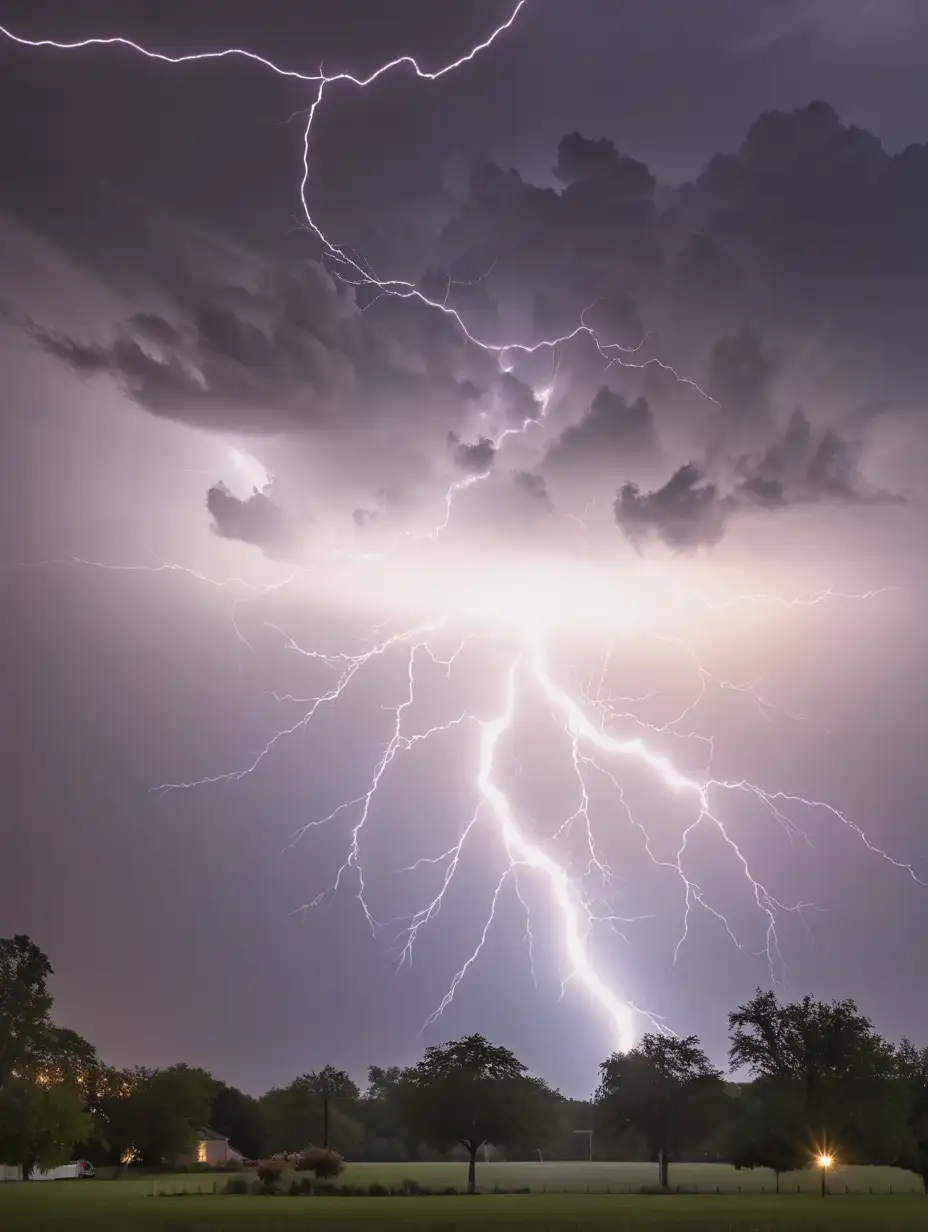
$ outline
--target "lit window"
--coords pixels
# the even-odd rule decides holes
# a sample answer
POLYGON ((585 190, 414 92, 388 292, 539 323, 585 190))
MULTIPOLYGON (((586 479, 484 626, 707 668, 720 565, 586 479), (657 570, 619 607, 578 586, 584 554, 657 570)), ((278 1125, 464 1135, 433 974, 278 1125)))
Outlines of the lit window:
POLYGON ((197 1145, 197 1163, 208 1163, 207 1154, 207 1142, 204 1140, 200 1140, 197 1145))

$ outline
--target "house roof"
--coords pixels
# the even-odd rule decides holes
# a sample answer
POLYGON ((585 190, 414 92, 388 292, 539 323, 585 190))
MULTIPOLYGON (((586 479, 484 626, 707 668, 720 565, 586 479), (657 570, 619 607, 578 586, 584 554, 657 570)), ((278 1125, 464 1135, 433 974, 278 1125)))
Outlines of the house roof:
POLYGON ((201 1127, 198 1133, 201 1140, 229 1142, 228 1137, 217 1132, 207 1127, 201 1127))

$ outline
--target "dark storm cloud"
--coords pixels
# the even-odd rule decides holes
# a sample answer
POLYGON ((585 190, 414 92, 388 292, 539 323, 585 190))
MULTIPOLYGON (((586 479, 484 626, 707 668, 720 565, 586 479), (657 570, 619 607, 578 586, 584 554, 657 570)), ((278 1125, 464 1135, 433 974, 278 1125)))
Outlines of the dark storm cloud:
POLYGON ((477 475, 488 473, 492 467, 497 450, 495 444, 491 439, 482 437, 475 443, 463 443, 455 433, 451 432, 448 436, 448 443, 453 451, 454 464, 467 473, 477 475))
POLYGON ((201 285, 197 294, 178 298, 172 319, 148 311, 130 318, 107 341, 87 341, 27 321, 27 330, 42 348, 81 374, 110 374, 145 410, 198 425, 269 432, 310 426, 354 414, 363 420, 388 401, 441 397, 455 405, 478 393, 482 383, 493 376, 491 361, 478 349, 467 345, 451 320, 416 302, 397 302, 386 296, 362 313, 351 288, 333 278, 315 261, 285 265, 263 262, 248 281, 201 285))
POLYGON ((871 488, 860 474, 860 463, 864 449, 860 442, 847 439, 831 426, 817 433, 802 408, 796 408, 781 435, 774 439, 756 465, 743 460, 741 469, 746 476, 740 490, 772 504, 810 501, 879 502, 900 500, 897 496, 871 488))
POLYGON ((547 510, 553 508, 548 494, 546 482, 543 476, 533 472, 519 471, 513 477, 513 484, 515 488, 541 507, 547 510))
MULTIPOLYGON (((450 441, 455 466, 468 475, 529 473, 544 475, 544 503, 592 499, 616 499, 619 524, 640 541, 642 526, 676 547, 717 542, 732 515, 818 501, 864 503, 887 497, 868 480, 867 434, 850 441, 839 423, 867 422, 864 406, 907 406, 923 385, 922 345, 914 309, 928 289, 928 151, 920 145, 890 157, 872 135, 842 122, 830 107, 817 102, 793 112, 769 112, 752 124, 736 153, 715 156, 694 183, 660 189, 650 168, 605 137, 568 134, 552 152, 554 187, 538 187, 517 171, 484 161, 475 166, 419 287, 455 310, 484 338, 553 336, 573 331, 580 320, 625 350, 600 352, 585 336, 557 352, 513 353, 514 371, 500 371, 498 358, 467 341, 451 316, 417 302, 345 286, 317 262, 244 261, 225 276, 159 278, 160 298, 109 333, 88 338, 28 323, 40 346, 81 374, 110 374, 143 408, 193 424, 266 433, 383 427, 378 441, 359 432, 337 460, 347 482, 364 471, 343 517, 372 522, 373 492, 389 481, 402 497, 391 516, 401 517, 410 474, 424 487, 441 482, 442 441, 450 441), (543 420, 538 436, 497 449, 482 419, 508 429, 543 420), (698 381, 708 400, 646 363, 656 355, 698 381), (778 426, 798 400, 814 406, 816 415, 778 426), (535 390, 555 386, 551 409, 535 390)), ((268 537, 256 531, 240 536, 264 544, 268 537)))
POLYGON ((288 518, 265 491, 255 490, 246 500, 235 497, 222 482, 208 490, 206 503, 213 520, 210 528, 222 538, 235 539, 259 546, 270 556, 284 556, 293 543, 293 529, 288 518))
POLYGON ((728 421, 748 419, 755 421, 769 415, 772 384, 782 367, 781 357, 768 347, 757 329, 746 324, 734 334, 720 338, 712 347, 710 356, 707 389, 719 403, 723 415, 728 421))
POLYGON ((659 449, 653 414, 647 399, 639 397, 631 401, 606 386, 600 386, 588 409, 578 422, 568 425, 547 450, 545 465, 572 468, 579 472, 604 465, 619 473, 637 469, 640 461, 653 459, 659 449))
POLYGON ((502 372, 495 383, 493 389, 508 425, 516 427, 539 418, 543 409, 543 402, 535 393, 531 386, 521 380, 511 372, 502 372))
POLYGON ((639 548, 652 533, 677 551, 691 551, 700 546, 712 546, 722 538, 728 502, 721 498, 715 485, 704 481, 704 477, 696 466, 690 463, 679 468, 663 487, 642 495, 636 485, 628 481, 622 486, 614 506, 616 521, 628 539, 639 548))
POLYGON ((630 355, 587 348, 557 392, 557 435, 549 440, 544 465, 591 473, 613 456, 628 468, 617 472, 619 522, 639 538, 643 525, 679 547, 717 542, 733 513, 815 502, 869 503, 893 498, 868 478, 867 434, 851 441, 840 424, 871 422, 867 407, 917 405, 925 377, 918 309, 928 291, 928 146, 913 146, 890 156, 873 134, 843 122, 828 104, 814 102, 793 112, 765 112, 750 127, 736 153, 715 156, 692 184, 659 190, 649 169, 604 138, 563 137, 552 169, 561 189, 537 188, 515 171, 492 164, 478 166, 443 238, 443 256, 465 262, 496 255, 484 284, 503 312, 529 312, 537 337, 566 332, 582 317, 608 341, 641 348, 630 355), (612 358, 644 364, 655 354, 697 379, 715 404, 691 397, 663 373, 612 366, 611 383, 583 405, 581 390, 612 358), (640 490, 640 463, 661 453, 689 461, 663 486, 640 490), (814 399, 815 415, 788 418, 789 404, 814 399))
POLYGON ((742 458, 737 468, 740 478, 725 495, 692 461, 679 468, 663 486, 643 494, 635 483, 625 482, 613 506, 617 525, 638 549, 652 535, 676 551, 692 551, 700 547, 711 547, 721 540, 730 517, 753 509, 770 511, 807 503, 900 503, 901 497, 868 486, 858 470, 862 450, 859 443, 845 439, 833 427, 817 433, 801 408, 794 411, 783 431, 774 439, 759 459, 742 458))

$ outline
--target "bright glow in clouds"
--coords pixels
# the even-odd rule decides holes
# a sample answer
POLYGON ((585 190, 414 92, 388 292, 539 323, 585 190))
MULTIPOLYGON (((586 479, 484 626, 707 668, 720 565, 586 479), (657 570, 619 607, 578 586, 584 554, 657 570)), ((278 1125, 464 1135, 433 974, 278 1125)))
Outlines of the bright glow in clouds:
MULTIPOLYGON (((760 916, 771 975, 782 972, 776 920, 784 913, 801 911, 803 904, 781 902, 761 881, 725 821, 733 802, 748 799, 792 837, 798 813, 824 814, 839 822, 874 853, 915 878, 913 870, 872 844, 858 824, 826 803, 794 796, 788 789, 712 777, 712 738, 693 735, 686 726, 710 684, 759 698, 751 686, 713 680, 684 640, 696 615, 709 620, 759 606, 804 606, 838 599, 827 588, 810 596, 780 599, 756 593, 710 600, 689 580, 690 565, 621 564, 528 555, 505 561, 450 551, 445 536, 456 495, 488 478, 471 474, 448 487, 442 518, 425 534, 404 533, 380 554, 333 553, 326 562, 265 587, 241 578, 212 579, 180 565, 115 567, 150 572, 184 572, 202 583, 227 586, 237 595, 234 614, 237 632, 244 608, 305 583, 311 596, 331 604, 386 611, 394 632, 376 631, 361 650, 324 650, 305 646, 276 629, 299 662, 322 672, 324 685, 313 697, 280 696, 280 704, 296 707, 297 719, 280 727, 252 759, 234 770, 160 788, 165 791, 235 780, 272 767, 276 751, 365 682, 375 663, 399 658, 406 666, 403 690, 389 707, 388 736, 359 792, 301 830, 348 821, 346 855, 332 887, 313 902, 350 885, 375 934, 381 928, 369 904, 363 857, 368 825, 374 824, 381 786, 395 760, 426 740, 462 740, 461 756, 474 757, 467 730, 475 734, 474 810, 447 851, 415 862, 438 875, 438 891, 402 922, 401 953, 409 961, 419 932, 438 915, 456 876, 465 846, 484 836, 488 819, 504 856, 503 870, 476 932, 474 949, 453 977, 433 1017, 445 1010, 487 941, 502 893, 510 888, 524 904, 519 875, 530 874, 544 890, 558 924, 563 976, 578 985, 607 1018, 616 1047, 627 1049, 645 1022, 662 1028, 659 1018, 635 1007, 626 993, 609 985, 595 964, 589 941, 595 926, 628 923, 602 907, 603 887, 612 892, 612 873, 591 815, 591 784, 614 793, 608 828, 628 827, 646 857, 678 881, 683 923, 676 952, 688 937, 693 912, 705 912, 740 947, 741 943, 717 901, 701 887, 691 868, 696 832, 708 832, 760 916), (504 743, 514 732, 519 710, 533 705, 551 717, 570 769, 575 808, 546 836, 501 784, 504 743), (627 636, 662 639, 690 659, 695 687, 691 701, 663 724, 645 721, 637 707, 645 698, 610 698, 605 691, 611 640, 627 636), (425 729, 413 723, 418 688, 426 671, 461 672, 476 643, 497 645, 503 655, 491 711, 464 709, 425 729), (553 642, 564 634, 599 637, 605 665, 592 684, 564 682, 553 667, 553 642), (662 854, 649 824, 655 814, 663 824, 670 799, 687 811, 675 852, 662 854), (694 739, 705 753, 699 774, 662 751, 667 737, 694 739), (629 768, 649 785, 656 803, 643 815, 630 803, 624 773, 629 768), (577 871, 563 847, 578 835, 586 867, 577 871), (412 610, 428 614, 413 624, 400 624, 412 610), (590 890, 590 877, 599 878, 599 891, 590 890)), ((511 28, 524 4, 520 0, 506 22, 464 56, 432 73, 407 56, 391 62, 367 77, 309 75, 283 69, 248 51, 233 49, 176 57, 148 51, 125 39, 90 39, 72 44, 23 40, 0 27, 0 33, 23 44, 63 49, 116 44, 168 64, 241 55, 276 73, 314 83, 317 91, 307 114, 300 190, 307 226, 321 242, 334 275, 403 298, 417 298, 455 320, 468 338, 497 355, 504 371, 511 367, 507 353, 560 347, 581 334, 593 337, 606 363, 638 367, 655 364, 695 387, 657 358, 636 363, 632 351, 601 340, 583 320, 565 337, 533 343, 492 344, 476 340, 455 311, 422 295, 410 281, 382 282, 322 234, 307 205, 310 130, 327 85, 340 80, 365 88, 393 67, 405 66, 430 81, 464 65, 511 28)), ((261 463, 239 448, 227 454, 242 498, 266 487, 270 478, 261 463)))
POLYGON ((232 467, 232 475, 224 481, 231 493, 240 499, 248 499, 255 491, 263 492, 273 480, 264 467, 255 457, 243 450, 229 445, 228 454, 232 467))

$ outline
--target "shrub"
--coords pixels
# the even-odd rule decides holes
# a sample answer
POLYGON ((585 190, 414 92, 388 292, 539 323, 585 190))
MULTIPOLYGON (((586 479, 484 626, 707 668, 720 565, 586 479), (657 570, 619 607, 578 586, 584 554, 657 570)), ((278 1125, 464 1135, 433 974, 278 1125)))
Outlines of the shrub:
POLYGON ((231 1158, 221 1165, 221 1170, 227 1173, 239 1173, 243 1171, 243 1164, 239 1159, 231 1158))
POLYGON ((284 1169, 284 1162, 277 1158, 272 1158, 261 1163, 257 1170, 257 1176, 264 1188, 265 1192, 272 1192, 282 1176, 284 1169))
POLYGON ((291 1181, 288 1191, 288 1195, 292 1197, 299 1196, 301 1192, 299 1183, 295 1179, 291 1181))
POLYGON ((297 1169, 303 1171, 311 1171, 318 1179, 331 1179, 341 1175, 345 1168, 345 1162, 342 1156, 333 1150, 315 1147, 311 1147, 301 1152, 296 1162, 297 1169))
POLYGON ((306 1196, 311 1195, 313 1191, 313 1181, 308 1177, 304 1177, 300 1179, 298 1187, 301 1195, 306 1196))
POLYGON ((390 1190, 381 1183, 375 1182, 369 1185, 367 1192, 369 1197, 384 1197, 389 1196, 390 1190))
POLYGON ((224 1190, 225 1194, 240 1195, 247 1195, 249 1192, 249 1182, 243 1177, 235 1177, 227 1180, 224 1190))
POLYGON ((312 1184, 312 1192, 317 1195, 322 1196, 339 1196, 342 1192, 341 1188, 329 1181, 317 1181, 312 1184))
POLYGON ((426 1192, 422 1185, 414 1179, 410 1178, 404 1178, 401 1183, 400 1187, 403 1194, 409 1196, 416 1196, 421 1195, 426 1192))

